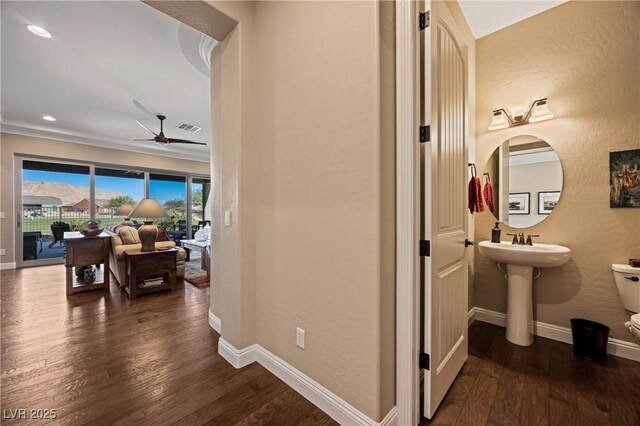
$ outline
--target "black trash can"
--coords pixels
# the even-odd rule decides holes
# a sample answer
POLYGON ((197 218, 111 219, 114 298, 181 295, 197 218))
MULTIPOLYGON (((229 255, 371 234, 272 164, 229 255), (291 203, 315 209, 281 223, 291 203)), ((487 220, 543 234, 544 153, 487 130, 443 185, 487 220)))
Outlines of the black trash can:
POLYGON ((571 326, 573 342, 573 353, 591 360, 599 362, 605 362, 608 339, 610 329, 605 325, 592 321, 584 319, 571 319, 571 326))

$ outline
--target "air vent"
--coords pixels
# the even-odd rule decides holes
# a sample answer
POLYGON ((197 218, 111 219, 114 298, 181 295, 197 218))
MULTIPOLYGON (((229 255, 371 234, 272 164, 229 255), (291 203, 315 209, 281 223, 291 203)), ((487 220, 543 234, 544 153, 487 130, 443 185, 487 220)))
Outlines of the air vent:
POLYGON ((201 130, 201 128, 197 126, 189 124, 183 123, 179 124, 176 128, 181 129, 190 132, 195 133, 201 130))

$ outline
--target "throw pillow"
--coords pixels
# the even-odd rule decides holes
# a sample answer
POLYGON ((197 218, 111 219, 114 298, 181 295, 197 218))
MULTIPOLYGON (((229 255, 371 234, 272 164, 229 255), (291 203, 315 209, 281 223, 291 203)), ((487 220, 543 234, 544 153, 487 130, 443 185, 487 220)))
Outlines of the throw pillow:
POLYGON ((157 241, 170 241, 170 240, 166 231, 163 227, 158 226, 158 234, 156 240, 157 241))
POLYGON ((138 234, 138 230, 132 227, 127 226, 123 226, 118 229, 118 234, 122 240, 123 244, 127 245, 132 244, 136 244, 141 243, 138 234))

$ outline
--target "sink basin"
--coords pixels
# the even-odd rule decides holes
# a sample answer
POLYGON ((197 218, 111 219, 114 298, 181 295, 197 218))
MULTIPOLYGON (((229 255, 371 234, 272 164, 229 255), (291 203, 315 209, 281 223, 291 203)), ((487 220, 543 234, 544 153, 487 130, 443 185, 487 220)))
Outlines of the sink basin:
POLYGON ((493 243, 489 241, 481 241, 479 244, 479 251, 489 259, 506 264, 522 266, 531 266, 543 268, 557 267, 566 264, 570 258, 571 254, 571 249, 560 245, 535 243, 533 246, 523 245, 515 245, 510 242, 493 243))
POLYGON ((558 245, 536 243, 532 246, 524 245, 515 245, 510 242, 493 243, 489 241, 481 241, 478 246, 480 253, 494 261, 506 264, 507 284, 506 338, 512 343, 523 346, 527 346, 533 344, 533 303, 532 299, 533 267, 546 268, 557 267, 566 263, 570 258, 571 252, 569 248, 558 245))

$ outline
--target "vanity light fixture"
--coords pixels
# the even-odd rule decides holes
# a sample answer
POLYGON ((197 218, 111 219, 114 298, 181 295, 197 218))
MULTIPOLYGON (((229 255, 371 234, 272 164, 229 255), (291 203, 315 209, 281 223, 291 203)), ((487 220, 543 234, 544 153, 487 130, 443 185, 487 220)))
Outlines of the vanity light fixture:
POLYGON ((27 29, 34 34, 40 37, 49 39, 53 37, 52 36, 50 32, 43 28, 35 25, 29 25, 28 24, 27 29))
POLYGON ((512 116, 510 112, 503 108, 493 111, 493 118, 488 128, 489 131, 497 130, 546 120, 553 118, 554 114, 549 110, 547 103, 547 98, 542 98, 533 102, 526 112, 520 115, 512 116))

